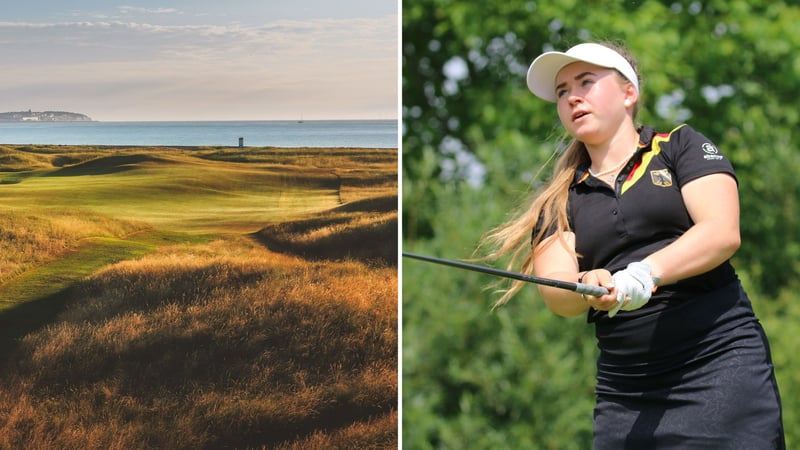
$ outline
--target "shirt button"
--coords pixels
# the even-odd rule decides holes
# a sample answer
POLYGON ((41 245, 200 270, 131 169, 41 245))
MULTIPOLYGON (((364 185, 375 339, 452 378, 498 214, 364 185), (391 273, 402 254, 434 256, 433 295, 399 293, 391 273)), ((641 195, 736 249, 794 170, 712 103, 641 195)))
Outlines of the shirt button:
POLYGON ((618 210, 617 209, 613 209, 612 211, 612 215, 616 215, 618 214, 618 210))

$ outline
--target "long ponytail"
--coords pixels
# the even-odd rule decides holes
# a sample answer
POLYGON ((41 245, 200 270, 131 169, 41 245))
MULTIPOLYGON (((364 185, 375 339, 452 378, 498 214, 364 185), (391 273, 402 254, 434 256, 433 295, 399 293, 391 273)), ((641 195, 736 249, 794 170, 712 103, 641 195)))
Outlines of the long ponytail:
MULTIPOLYGON (((588 152, 584 144, 576 139, 572 139, 556 162, 551 178, 542 188, 535 192, 525 207, 515 213, 509 221, 487 232, 479 242, 478 251, 487 246, 492 249, 483 259, 491 261, 510 254, 507 270, 517 270, 526 274, 532 274, 535 255, 534 249, 554 231, 562 245, 574 252, 567 244, 565 234, 571 231, 567 212, 569 190, 579 166, 590 161, 588 152)), ((637 63, 630 52, 620 43, 606 41, 599 43, 616 51, 630 63, 637 75, 639 86, 642 85, 637 63)), ((526 282, 514 280, 507 289, 501 289, 502 297, 495 303, 495 307, 503 305, 521 289, 526 282)), ((639 106, 637 101, 632 110, 632 118, 635 123, 639 106)), ((624 75, 619 74, 624 80, 624 75)))

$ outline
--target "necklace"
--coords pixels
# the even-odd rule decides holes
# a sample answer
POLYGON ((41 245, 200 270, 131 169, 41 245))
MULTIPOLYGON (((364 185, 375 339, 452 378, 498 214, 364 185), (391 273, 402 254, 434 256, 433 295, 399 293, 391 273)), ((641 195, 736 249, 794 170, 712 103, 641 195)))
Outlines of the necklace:
POLYGON ((613 181, 617 171, 627 162, 628 162, 635 152, 635 150, 631 155, 621 161, 615 166, 609 169, 604 170, 600 172, 596 173, 591 170, 591 168, 588 168, 588 172, 594 177, 600 179, 605 175, 609 175, 607 179, 609 183, 613 181))

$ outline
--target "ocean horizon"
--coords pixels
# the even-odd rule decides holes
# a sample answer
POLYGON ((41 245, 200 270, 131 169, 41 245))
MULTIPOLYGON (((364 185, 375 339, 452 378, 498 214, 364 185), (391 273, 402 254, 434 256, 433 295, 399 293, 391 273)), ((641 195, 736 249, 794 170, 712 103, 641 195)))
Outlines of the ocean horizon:
POLYGON ((0 144, 19 145, 79 145, 162 146, 219 146, 238 147, 241 139, 243 146, 270 147, 304 147, 331 148, 344 147, 367 148, 398 148, 398 120, 321 120, 283 121, 134 121, 48 122, 0 122, 0 144))

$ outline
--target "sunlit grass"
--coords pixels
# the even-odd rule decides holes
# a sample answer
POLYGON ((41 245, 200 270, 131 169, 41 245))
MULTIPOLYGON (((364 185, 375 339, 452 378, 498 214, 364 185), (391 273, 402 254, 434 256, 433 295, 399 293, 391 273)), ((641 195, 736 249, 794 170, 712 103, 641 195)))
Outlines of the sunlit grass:
POLYGON ((28 146, 4 146, 0 150, 15 165, 0 175, 0 295, 6 306, 0 310, 0 448, 68 448, 107 449, 152 448, 392 448, 397 446, 397 216, 396 151, 301 149, 171 149, 28 146), (279 254, 263 245, 269 240, 290 245, 279 254))
POLYGON ((339 259, 350 257, 380 261, 385 264, 396 264, 397 248, 387 244, 397 242, 397 195, 392 195, 353 203, 336 209, 324 215, 309 219, 283 222, 263 228, 256 236, 270 248, 279 251, 286 251, 314 259, 339 259), (382 242, 388 245, 375 245, 382 242))
POLYGON ((52 295, 71 286, 96 270, 108 264, 129 258, 143 255, 157 248, 134 241, 129 241, 113 238, 92 238, 84 240, 78 248, 67 253, 60 258, 51 262, 27 271, 17 279, 15 283, 0 288, 0 298, 13 299, 13 303, 6 300, 0 300, 0 309, 22 302, 52 295))
POLYGON ((118 166, 97 163, 88 168, 62 168, 2 186, 4 195, 0 201, 0 205, 36 205, 38 209, 71 204, 80 209, 121 219, 143 221, 162 228, 184 231, 242 230, 255 231, 265 222, 279 221, 294 216, 299 212, 314 212, 334 207, 339 204, 338 180, 331 175, 302 180, 264 171, 241 164, 213 163, 184 158, 183 160, 145 161, 118 166))
MULTIPOLYGON (((0 208, 0 286, 9 279, 35 266, 43 264, 75 248, 82 239, 122 237, 132 233, 151 228, 146 223, 116 219, 94 213, 76 211, 72 209, 60 208, 42 211, 27 205, 13 208, 0 208)), ((13 297, 5 295, 3 301, 13 297)))

